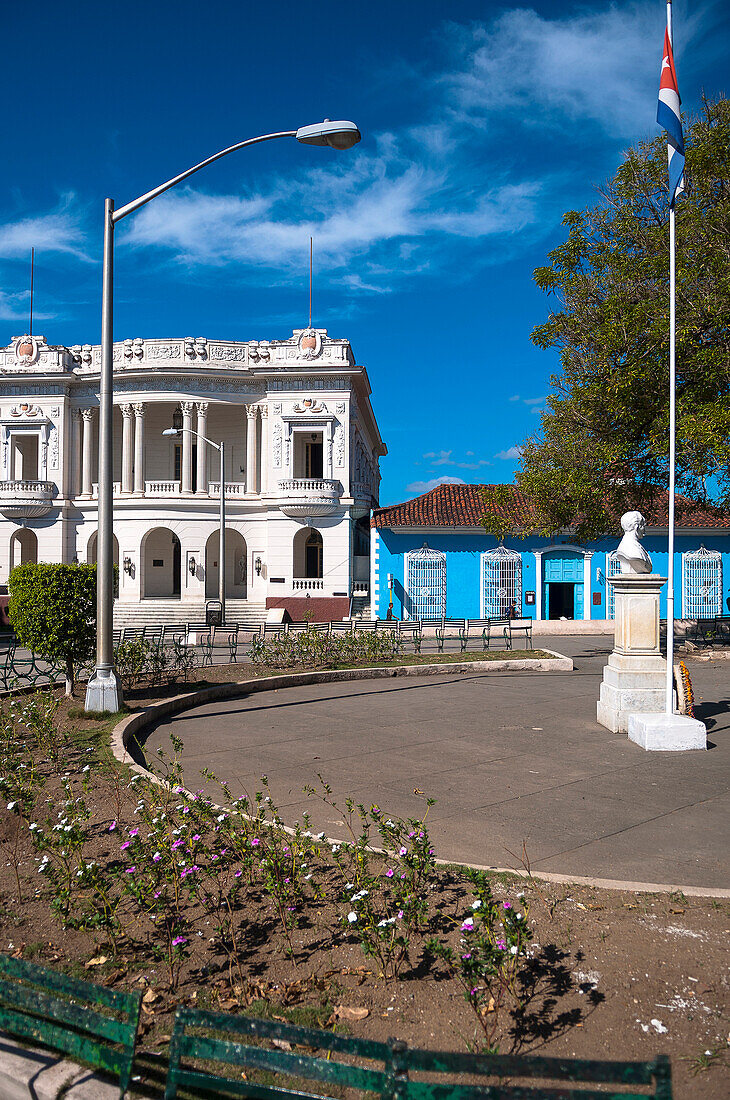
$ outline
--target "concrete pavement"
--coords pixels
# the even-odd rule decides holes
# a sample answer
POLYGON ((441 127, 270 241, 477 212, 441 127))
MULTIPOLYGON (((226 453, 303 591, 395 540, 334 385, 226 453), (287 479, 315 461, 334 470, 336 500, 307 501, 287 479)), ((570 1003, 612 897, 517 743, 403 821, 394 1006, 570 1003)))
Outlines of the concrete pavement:
MULTIPOLYGON (((645 753, 624 736, 611 734, 595 721, 595 704, 611 639, 599 637, 545 638, 539 643, 575 658, 573 673, 451 673, 422 679, 365 681, 291 688, 206 704, 158 725, 147 739, 148 760, 159 746, 169 748, 170 732, 183 739, 186 783, 196 789, 202 786, 201 769, 208 766, 236 792, 256 790, 258 777, 268 775, 272 796, 288 822, 309 809, 315 828, 337 838, 345 835, 331 809, 302 795, 303 784, 316 784, 320 772, 341 802, 346 795, 403 816, 422 814, 425 802, 415 789, 438 799, 427 818, 439 858, 499 867, 518 866, 524 840, 533 870, 586 877, 715 888, 728 888, 728 810, 730 806, 730 662, 690 663, 700 717, 708 724, 709 752, 645 753)), ((213 798, 221 793, 208 783, 213 798)))

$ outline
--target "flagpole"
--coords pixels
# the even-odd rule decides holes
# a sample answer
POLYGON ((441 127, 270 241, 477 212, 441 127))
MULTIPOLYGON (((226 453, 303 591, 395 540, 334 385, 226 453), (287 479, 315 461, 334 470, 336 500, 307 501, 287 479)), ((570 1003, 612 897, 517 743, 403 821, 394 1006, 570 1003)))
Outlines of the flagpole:
MULTIPOLYGON (((675 334, 676 327, 675 300, 676 257, 675 252, 675 196, 670 194, 669 223, 669 281, 670 285, 669 338, 669 469, 668 506, 667 643, 666 697, 666 713, 671 716, 674 712, 674 557, 676 429, 676 379, 675 334)), ((667 0, 666 9, 669 40, 673 48, 671 0, 667 0)))

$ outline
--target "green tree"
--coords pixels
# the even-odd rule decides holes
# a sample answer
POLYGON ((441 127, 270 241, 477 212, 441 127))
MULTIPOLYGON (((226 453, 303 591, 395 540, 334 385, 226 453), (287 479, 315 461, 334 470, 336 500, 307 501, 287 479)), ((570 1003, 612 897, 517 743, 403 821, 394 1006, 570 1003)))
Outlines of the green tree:
POLYGON ((19 642, 36 653, 51 660, 65 662, 66 694, 72 696, 76 669, 93 656, 96 637, 96 565, 25 563, 12 570, 9 577, 10 600, 8 613, 19 642))
MULTIPOLYGON (((530 503, 530 529, 547 534, 572 525, 583 538, 611 531, 617 515, 629 507, 652 506, 668 485, 669 365, 669 246, 666 141, 663 136, 630 150, 614 178, 600 190, 601 202, 586 211, 565 213, 567 240, 548 254, 549 265, 537 268, 533 276, 540 289, 557 299, 558 307, 531 335, 538 348, 557 348, 563 361, 538 432, 526 441, 516 483, 530 503)), ((705 103, 701 115, 685 127, 687 177, 692 189, 678 200, 676 211, 677 267, 677 490, 694 503, 730 505, 730 102, 725 98, 705 103)), ((490 531, 494 522, 488 515, 484 522, 490 531)))

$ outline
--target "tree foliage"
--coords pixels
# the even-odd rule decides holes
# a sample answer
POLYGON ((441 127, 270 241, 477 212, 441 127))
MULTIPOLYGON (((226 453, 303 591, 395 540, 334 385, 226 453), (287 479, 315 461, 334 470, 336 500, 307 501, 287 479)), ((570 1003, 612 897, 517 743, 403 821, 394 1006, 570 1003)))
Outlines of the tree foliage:
POLYGON ((51 660, 64 662, 66 667, 66 694, 72 694, 75 670, 93 656, 96 638, 96 565, 26 563, 13 568, 9 577, 9 616, 20 644, 51 660))
MULTIPOLYGON (((548 254, 549 264, 534 271, 535 283, 559 305, 531 335, 537 347, 559 349, 563 370, 551 380, 554 388, 538 433, 526 441, 516 483, 530 502, 533 529, 547 534, 572 525, 583 538, 603 533, 615 526, 615 516, 628 507, 652 506, 668 485, 669 365, 669 249, 666 140, 664 136, 630 150, 615 176, 601 191, 601 203, 583 212, 568 211, 562 220, 568 231, 567 240, 548 254)), ((692 190, 677 201, 676 215, 677 490, 696 502, 730 503, 730 101, 705 102, 701 115, 686 126, 686 175, 692 190)))

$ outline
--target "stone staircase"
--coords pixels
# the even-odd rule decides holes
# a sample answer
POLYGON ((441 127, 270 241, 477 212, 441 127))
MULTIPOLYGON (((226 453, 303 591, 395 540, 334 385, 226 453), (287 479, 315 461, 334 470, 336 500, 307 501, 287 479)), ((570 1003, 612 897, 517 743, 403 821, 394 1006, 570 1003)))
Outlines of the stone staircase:
MULTIPOLYGON (((182 602, 176 599, 146 599, 136 604, 122 605, 116 602, 114 608, 114 628, 153 626, 154 625, 175 625, 191 622, 205 622, 205 600, 182 602)), ((226 599, 226 621, 237 623, 250 628, 265 622, 267 613, 265 606, 240 599, 226 599)))

